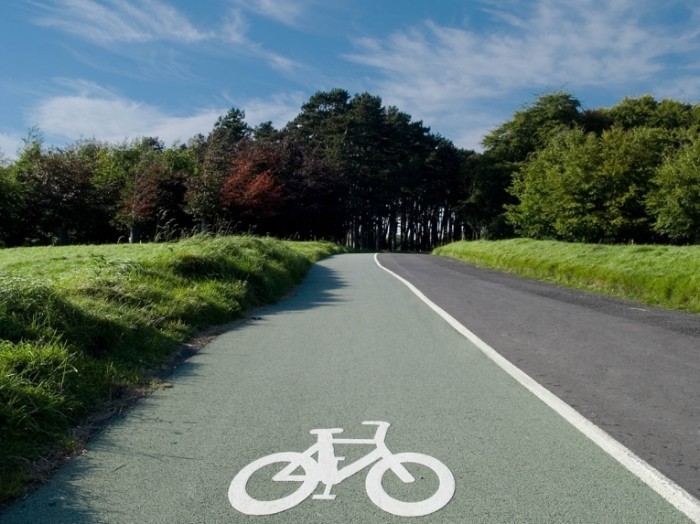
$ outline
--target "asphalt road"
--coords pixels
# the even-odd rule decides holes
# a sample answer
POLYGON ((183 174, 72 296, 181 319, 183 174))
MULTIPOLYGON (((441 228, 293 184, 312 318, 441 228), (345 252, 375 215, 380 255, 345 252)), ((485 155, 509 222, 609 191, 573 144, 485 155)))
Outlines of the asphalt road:
POLYGON ((700 499, 700 316, 669 311, 534 281, 480 268, 443 257, 412 255, 380 255, 382 264, 406 278, 430 298, 510 361, 571 406, 696 497, 700 499))
MULTIPOLYGON (((87 452, 61 469, 50 483, 0 514, 0 523, 60 523, 399 522, 408 518, 395 515, 430 511, 424 522, 607 522, 689 522, 686 517, 522 386, 424 304, 406 286, 377 266, 371 255, 341 255, 320 262, 291 297, 229 330, 181 366, 169 381, 173 386, 144 399, 89 443, 87 452), (272 481, 274 459, 285 460, 294 467, 272 481), (370 464, 351 475, 352 464, 369 455, 370 464), (386 430, 386 438, 373 440, 378 428, 386 430), (345 429, 342 434, 316 430, 330 428, 345 429), (415 479, 405 484, 394 473, 415 479), (363 420, 390 424, 362 425, 363 420)), ((382 256, 382 263, 404 263, 404 259, 382 256)))

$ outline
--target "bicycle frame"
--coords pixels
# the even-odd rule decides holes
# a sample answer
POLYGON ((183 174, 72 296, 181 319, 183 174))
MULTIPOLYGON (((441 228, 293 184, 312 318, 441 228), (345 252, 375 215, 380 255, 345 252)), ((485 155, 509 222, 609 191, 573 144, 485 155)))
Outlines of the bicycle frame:
MULTIPOLYGON (((313 499, 322 499, 331 500, 336 498, 330 493, 333 486, 342 482, 378 460, 388 461, 390 469, 405 483, 410 483, 416 480, 401 463, 393 459, 393 455, 384 442, 390 423, 378 421, 363 421, 362 425, 377 425, 377 430, 373 439, 338 439, 333 436, 344 431, 340 428, 314 429, 309 432, 317 437, 317 442, 300 455, 311 458, 313 455, 317 455, 317 465, 316 478, 325 485, 323 493, 314 495, 313 499), (339 469, 337 464, 346 458, 334 456, 334 444, 343 445, 376 445, 375 449, 363 457, 339 469)), ((298 465, 293 463, 273 477, 273 481, 303 481, 305 478, 291 473, 297 469, 298 465)))

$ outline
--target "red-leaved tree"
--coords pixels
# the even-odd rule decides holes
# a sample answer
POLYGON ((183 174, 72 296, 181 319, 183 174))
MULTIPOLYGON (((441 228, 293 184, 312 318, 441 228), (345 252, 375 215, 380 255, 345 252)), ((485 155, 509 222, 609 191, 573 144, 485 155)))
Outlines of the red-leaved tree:
POLYGON ((228 176, 224 182, 222 190, 222 200, 227 209, 228 217, 239 227, 251 229, 263 226, 266 221, 280 212, 284 202, 283 177, 286 163, 284 157, 283 151, 277 143, 255 142, 247 142, 241 149, 233 161, 228 176))

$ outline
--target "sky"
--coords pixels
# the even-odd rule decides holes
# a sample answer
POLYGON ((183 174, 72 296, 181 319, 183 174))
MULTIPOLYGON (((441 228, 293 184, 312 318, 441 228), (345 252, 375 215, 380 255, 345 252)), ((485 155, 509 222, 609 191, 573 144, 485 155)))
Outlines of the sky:
POLYGON ((352 95, 365 92, 381 97, 385 106, 395 106, 462 148, 480 150, 482 137, 543 94, 562 90, 572 93, 586 108, 611 107, 626 97, 650 95, 693 103, 700 102, 700 2, 693 0, 318 0, 3 0, 0 9, 0 150, 6 159, 14 159, 31 128, 38 128, 47 146, 64 147, 80 140, 96 139, 114 144, 144 136, 157 136, 168 146, 211 131, 217 118, 233 107, 244 110, 249 126, 270 120, 279 129, 300 112, 302 104, 317 92, 343 87, 352 95))

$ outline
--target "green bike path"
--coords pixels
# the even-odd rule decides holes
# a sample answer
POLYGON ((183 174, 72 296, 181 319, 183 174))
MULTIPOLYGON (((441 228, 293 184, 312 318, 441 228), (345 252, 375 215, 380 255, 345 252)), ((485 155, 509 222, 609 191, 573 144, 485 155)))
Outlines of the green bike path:
MULTIPOLYGON (((310 429, 343 428, 342 439, 371 438, 375 430, 362 421, 390 422, 385 443, 393 453, 422 453, 447 465, 455 480, 455 493, 450 502, 434 513, 413 520, 429 522, 501 523, 506 522, 607 522, 663 523, 690 522, 687 518, 520 385, 428 307, 403 284, 377 266, 370 254, 334 256, 317 264, 292 296, 230 329, 181 366, 169 380, 173 386, 144 399, 88 444, 87 452, 63 467, 47 485, 0 514, 0 523, 70 523, 397 522, 409 519, 385 512, 371 501, 364 489, 369 467, 332 488, 335 500, 307 499, 283 512, 267 516, 249 516, 233 508, 227 496, 233 476, 256 459, 278 452, 303 452, 316 441, 310 429)), ((413 472, 417 482, 403 485, 389 470, 384 476, 384 490, 397 499, 418 501, 430 495, 438 483, 428 468, 413 472)), ((268 482, 262 475, 248 486, 258 499, 282 498, 295 483, 268 482)), ((371 446, 337 445, 340 469, 372 450, 371 446)))

